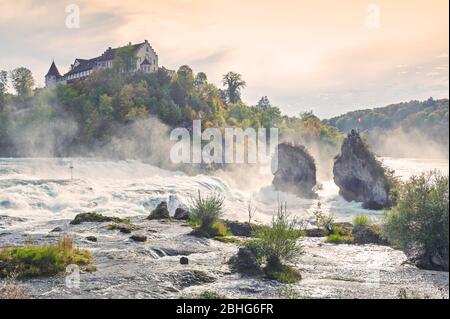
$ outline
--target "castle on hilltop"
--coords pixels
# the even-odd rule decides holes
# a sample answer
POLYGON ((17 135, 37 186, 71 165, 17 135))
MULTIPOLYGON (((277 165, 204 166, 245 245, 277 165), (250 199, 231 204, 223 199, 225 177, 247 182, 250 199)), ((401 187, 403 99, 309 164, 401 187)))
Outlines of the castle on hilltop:
MULTIPOLYGON (((65 74, 61 75, 54 61, 53 61, 45 78, 46 87, 54 87, 58 84, 66 84, 78 80, 83 80, 92 73, 97 70, 110 69, 113 67, 117 52, 120 48, 113 48, 109 47, 103 54, 97 57, 89 59, 81 59, 77 58, 71 66, 69 71, 65 74)), ((129 43, 130 46, 136 59, 136 67, 129 72, 137 72, 152 73, 158 71, 158 55, 146 39, 144 42, 136 44, 129 43)))

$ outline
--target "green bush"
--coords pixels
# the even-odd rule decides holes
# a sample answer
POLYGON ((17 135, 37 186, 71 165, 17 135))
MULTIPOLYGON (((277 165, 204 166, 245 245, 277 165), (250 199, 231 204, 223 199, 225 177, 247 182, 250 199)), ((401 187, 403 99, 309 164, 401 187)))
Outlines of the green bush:
POLYGON ((191 213, 192 224, 197 226, 195 233, 202 236, 207 237, 223 236, 227 235, 228 231, 225 225, 218 220, 223 215, 223 206, 224 198, 216 194, 209 195, 205 198, 203 198, 199 190, 198 194, 198 198, 194 199, 192 205, 190 209, 191 213))
POLYGON ((352 222, 354 227, 358 227, 369 226, 372 224, 372 221, 367 215, 359 214, 354 217, 352 222))
POLYGON ((431 172, 417 176, 413 176, 410 180, 400 187, 399 196, 396 206, 391 209, 386 211, 383 218, 382 232, 384 237, 395 246, 403 249, 408 248, 414 245, 419 245, 429 252, 446 252, 448 259, 449 237, 449 180, 448 175, 444 176, 437 172, 431 172))
POLYGON ((39 246, 5 247, 0 252, 0 277, 16 276, 20 278, 25 277, 50 276, 64 271, 69 264, 75 264, 81 266, 87 266, 93 261, 93 257, 89 251, 77 249, 73 248, 73 243, 72 239, 68 237, 64 237, 59 243, 39 246))
POLYGON ((294 269, 283 264, 294 261, 296 257, 302 253, 302 249, 297 241, 301 233, 296 227, 296 220, 289 218, 286 211, 281 208, 278 212, 277 216, 273 218, 272 223, 270 227, 264 227, 257 231, 254 235, 256 239, 246 242, 245 246, 254 252, 260 263, 266 263, 265 272, 268 277, 284 282, 297 281, 301 277, 296 275, 294 269))

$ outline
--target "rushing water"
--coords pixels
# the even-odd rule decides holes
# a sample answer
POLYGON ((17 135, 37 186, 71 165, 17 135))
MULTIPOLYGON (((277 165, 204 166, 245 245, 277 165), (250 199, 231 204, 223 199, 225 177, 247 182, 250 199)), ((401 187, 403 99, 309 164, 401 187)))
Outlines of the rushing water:
MULTIPOLYGON (((270 183, 270 178, 261 179, 258 187, 236 188, 232 177, 222 174, 215 176, 189 176, 183 173, 167 171, 136 161, 111 161, 73 158, 68 159, 0 159, 0 246, 23 243, 31 239, 39 243, 57 240, 59 234, 49 232, 57 226, 73 235, 78 246, 87 248, 94 252, 96 272, 82 274, 81 290, 73 291, 64 286, 64 277, 34 279, 24 283, 32 296, 42 298, 62 297, 67 298, 81 297, 98 298, 122 297, 127 298, 169 298, 189 295, 208 289, 231 296, 252 297, 284 297, 279 284, 265 280, 242 277, 229 271, 226 261, 237 252, 237 245, 225 244, 212 240, 202 240, 188 235, 190 228, 178 222, 167 223, 145 220, 151 209, 164 199, 168 202, 171 213, 180 205, 188 205, 199 189, 202 193, 217 192, 225 197, 225 219, 247 220, 247 208, 250 200, 257 209, 256 221, 267 223, 276 211, 278 200, 288 203, 288 209, 291 214, 308 220, 320 200, 323 210, 333 214, 337 220, 350 220, 357 212, 377 216, 381 212, 364 210, 360 204, 346 202, 338 194, 338 189, 332 181, 323 181, 316 200, 300 199, 292 195, 275 192, 270 183), (107 230, 104 225, 94 223, 71 226, 67 224, 77 213, 96 211, 109 216, 132 217, 132 222, 143 227, 140 232, 149 237, 149 242, 145 244, 131 242, 126 235, 107 230), (201 270, 215 279, 213 283, 196 283, 194 270, 201 270), (189 266, 181 266, 178 259, 180 255, 189 256, 189 266), (98 237, 98 243, 87 242, 86 237, 92 235, 98 237)), ((401 265, 406 258, 402 252, 381 246, 332 245, 324 243, 322 239, 302 239, 305 253, 297 263, 303 274, 303 280, 294 287, 304 297, 331 298, 367 298, 374 297, 394 298, 400 289, 408 289, 434 298, 448 297, 448 273, 423 271, 414 267, 401 265)), ((396 171, 397 176, 405 180, 413 174, 436 169, 448 174, 448 160, 426 160, 383 158, 385 164, 396 171)), ((238 178, 251 180, 249 176, 238 175, 238 178)))
MULTIPOLYGON (((375 216, 381 212, 362 209, 361 204, 345 202, 338 194, 338 189, 332 180, 322 182, 318 200, 305 200, 292 195, 276 192, 270 184, 270 179, 265 178, 258 188, 249 191, 231 187, 230 179, 203 175, 189 176, 179 172, 171 172, 136 161, 108 161, 92 159, 0 159, 0 214, 23 218, 31 222, 44 222, 54 219, 70 219, 80 212, 96 211, 115 216, 137 216, 148 215, 150 209, 156 206, 161 200, 167 200, 172 214, 179 205, 189 205, 192 197, 197 195, 199 190, 203 193, 214 192, 222 194, 226 200, 225 218, 246 220, 248 204, 251 200, 257 211, 255 221, 268 222, 277 209, 278 201, 287 202, 290 213, 303 218, 308 218, 319 200, 324 211, 332 213, 338 220, 347 220, 359 212, 375 216)), ((425 160, 384 158, 385 164, 396 171, 399 177, 404 179, 421 172, 436 169, 448 174, 448 160, 425 160)))

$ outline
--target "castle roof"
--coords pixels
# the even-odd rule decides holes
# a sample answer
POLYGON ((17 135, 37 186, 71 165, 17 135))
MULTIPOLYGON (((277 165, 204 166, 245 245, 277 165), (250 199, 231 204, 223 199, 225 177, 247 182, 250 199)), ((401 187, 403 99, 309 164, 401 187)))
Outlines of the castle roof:
MULTIPOLYGON (((67 73, 64 75, 66 76, 79 73, 81 72, 88 71, 92 69, 96 66, 98 62, 103 62, 110 61, 115 59, 117 50, 124 48, 123 46, 118 48, 109 48, 101 55, 97 57, 90 59, 75 59, 79 64, 74 67, 67 73)), ((134 44, 129 44, 132 48, 133 52, 136 52, 143 44, 148 44, 148 40, 144 40, 146 41, 140 43, 134 44)), ((150 65, 149 61, 146 62, 150 65)))
POLYGON ((47 74, 46 73, 46 77, 53 76, 57 77, 57 78, 61 77, 61 76, 57 67, 56 66, 55 62, 53 61, 49 70, 47 74))
POLYGON ((81 72, 87 71, 92 69, 95 67, 98 60, 98 57, 91 59, 75 59, 78 61, 78 65, 65 74, 65 76, 71 75, 74 74, 81 72))

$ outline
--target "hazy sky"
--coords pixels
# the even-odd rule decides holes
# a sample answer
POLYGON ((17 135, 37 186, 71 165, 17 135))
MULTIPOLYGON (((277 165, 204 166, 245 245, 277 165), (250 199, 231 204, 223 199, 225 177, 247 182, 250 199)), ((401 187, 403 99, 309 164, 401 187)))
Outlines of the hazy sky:
POLYGON ((148 39, 159 55, 161 65, 174 69, 186 63, 196 71, 206 71, 210 81, 220 85, 221 75, 231 70, 242 74, 248 85, 243 95, 245 101, 253 105, 264 94, 287 114, 296 114, 310 109, 323 118, 360 108, 382 106, 389 103, 419 99, 449 97, 449 33, 448 0, 342 0, 338 1, 326 0, 121 0, 0 0, 0 69, 10 70, 18 66, 25 66, 33 70, 38 86, 43 86, 43 78, 54 58, 61 72, 66 72, 75 58, 87 58, 99 55, 107 48, 148 39), (66 28, 66 7, 71 3, 80 7, 80 29, 66 28))

